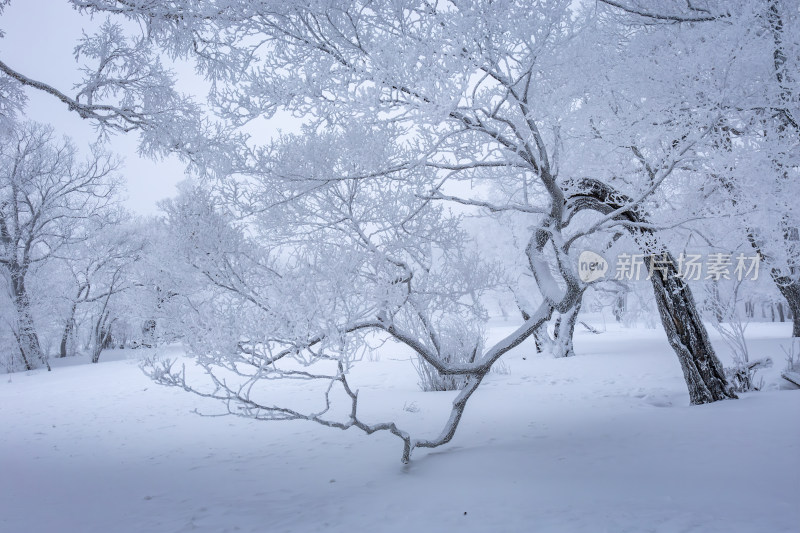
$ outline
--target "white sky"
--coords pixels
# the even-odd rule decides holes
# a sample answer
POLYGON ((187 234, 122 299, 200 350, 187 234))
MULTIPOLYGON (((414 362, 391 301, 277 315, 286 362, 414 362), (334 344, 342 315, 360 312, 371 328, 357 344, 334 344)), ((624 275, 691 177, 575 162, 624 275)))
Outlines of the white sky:
MULTIPOLYGON (((28 76, 56 87, 68 94, 73 94, 72 85, 77 79, 77 65, 72 54, 74 47, 81 36, 81 28, 97 22, 79 15, 65 0, 13 0, 0 18, 0 27, 7 34, 0 42, 0 57, 12 68, 28 76)), ((185 178, 182 164, 175 158, 158 162, 138 157, 136 152, 137 138, 135 133, 113 137, 107 149, 124 157, 125 164, 121 172, 128 182, 126 206, 140 214, 153 214, 157 212, 156 203, 163 198, 174 195, 177 183, 185 178)), ((59 133, 71 136, 82 150, 97 138, 91 123, 66 110, 66 106, 51 96, 29 89, 29 100, 26 114, 28 118, 53 125, 59 133)))

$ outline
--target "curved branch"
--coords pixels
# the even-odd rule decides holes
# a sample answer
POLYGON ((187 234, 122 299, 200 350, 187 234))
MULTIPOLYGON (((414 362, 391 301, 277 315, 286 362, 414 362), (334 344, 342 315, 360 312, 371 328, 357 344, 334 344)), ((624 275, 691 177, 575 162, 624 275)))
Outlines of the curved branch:
POLYGON ((4 62, 0 60, 0 71, 24 85, 50 94, 67 105, 69 110, 77 112, 81 118, 97 120, 108 127, 124 132, 131 131, 143 125, 144 118, 141 114, 129 109, 119 109, 109 105, 83 104, 72 98, 50 85, 27 77, 11 68, 4 62), (128 127, 114 123, 111 119, 118 119, 130 126, 128 127))
MULTIPOLYGON (((650 19, 679 23, 704 22, 716 21, 725 18, 730 17, 730 13, 726 13, 702 15, 691 15, 669 14, 655 13, 639 8, 624 5, 623 3, 612 0, 598 0, 603 3, 629 13, 650 19)), ((694 9, 697 11, 707 11, 703 10, 694 9)))

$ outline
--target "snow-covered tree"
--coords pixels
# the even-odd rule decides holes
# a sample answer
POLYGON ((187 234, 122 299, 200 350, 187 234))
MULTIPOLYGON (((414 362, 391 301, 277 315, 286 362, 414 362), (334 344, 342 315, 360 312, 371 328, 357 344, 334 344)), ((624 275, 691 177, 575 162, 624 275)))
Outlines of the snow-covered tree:
MULTIPOLYGON (((690 3, 670 1, 652 2, 613 2, 602 0, 629 25, 649 34, 655 25, 658 32, 669 33, 677 25, 690 30, 698 54, 704 61, 694 58, 698 65, 706 64, 696 75, 706 79, 705 89, 695 94, 693 103, 681 96, 676 105, 692 105, 696 108, 714 109, 719 115, 708 151, 690 165, 696 176, 686 181, 680 191, 683 209, 704 220, 692 227, 704 226, 702 233, 724 242, 732 250, 752 247, 764 261, 764 272, 771 277, 793 311, 800 310, 800 270, 798 266, 798 229, 800 221, 792 199, 799 193, 800 143, 800 81, 796 73, 800 67, 800 17, 795 3, 782 0, 690 3)), ((795 312, 793 336, 800 336, 800 319, 795 312)))
MULTIPOLYGON (((464 407, 494 362, 559 315, 568 331, 586 285, 578 279, 574 261, 580 247, 609 243, 623 229, 647 256, 664 262, 650 277, 665 329, 682 366, 693 404, 732 397, 688 286, 678 274, 664 231, 692 217, 682 202, 709 183, 711 161, 739 108, 755 109, 738 83, 738 45, 746 41, 758 6, 753 2, 603 2, 598 6, 567 1, 527 2, 305 2, 257 3, 233 0, 147 4, 106 0, 72 0, 84 12, 128 18, 146 30, 142 38, 123 37, 112 23, 84 41, 84 54, 98 60, 76 98, 61 99, 86 116, 107 124, 110 119, 90 114, 101 109, 145 132, 144 146, 151 151, 179 151, 204 178, 168 207, 170 230, 198 277, 187 279, 193 350, 218 388, 211 395, 229 402, 237 413, 258 418, 306 418, 338 427, 391 431, 404 440, 406 460, 414 447, 439 445, 452 438, 464 407), (416 440, 392 424, 367 425, 357 414, 357 398, 345 375, 367 333, 378 332, 409 348, 441 374, 464 377, 465 385, 439 438, 416 440), (132 84, 127 70, 117 94, 105 60, 126 56, 133 66, 158 48, 170 57, 190 60, 209 81, 211 119, 203 120, 196 108, 176 118, 177 101, 165 76, 155 85, 132 84), (331 381, 351 399, 352 409, 344 422, 261 402, 257 391, 274 377, 331 381), (516 294, 524 273, 536 282, 539 299, 520 300, 525 323, 493 347, 482 342, 481 291, 506 287, 516 294), (485 248, 472 245, 462 217, 499 213, 527 231, 517 241, 516 272, 502 271, 485 248), (302 133, 268 142, 259 137, 258 123, 279 111, 296 116, 306 124, 302 133), (320 373, 291 366, 295 364, 334 366, 320 373), (724 23, 723 46, 708 36, 724 23), (442 343, 458 328, 459 343, 442 343), (86 108, 105 98, 109 108, 86 108), (453 350, 469 353, 453 363, 453 350)), ((794 45, 781 36, 778 85, 786 85, 794 45)), ((153 367, 156 379, 192 389, 180 373, 153 367)), ((767 106, 786 120, 790 96, 767 106)), ((23 85, 37 85, 8 69, 5 74, 23 85)))
POLYGON ((57 140, 52 128, 34 123, 22 123, 3 135, 0 144, 0 267, 6 280, 14 312, 10 325, 17 343, 20 366, 28 370, 47 363, 47 354, 42 350, 31 310, 30 275, 43 264, 58 258, 65 248, 84 238, 81 228, 88 224, 98 223, 107 216, 109 207, 115 202, 114 194, 117 188, 116 162, 98 149, 82 161, 75 146, 67 139, 57 140))
MULTIPOLYGON (((219 84, 213 96, 220 117, 238 126, 282 109, 305 117, 306 134, 244 152, 234 167, 216 171, 217 180, 171 211, 171 222, 194 248, 186 251, 214 287, 220 301, 207 320, 219 344, 199 350, 201 361, 219 388, 214 396, 239 404, 247 415, 263 418, 322 418, 261 404, 244 389, 217 377, 219 372, 238 374, 254 384, 274 370, 271 365, 287 356, 338 361, 339 367, 329 378, 346 389, 347 353, 363 331, 379 330, 411 348, 442 374, 467 376, 466 385, 454 402, 453 415, 439 439, 416 441, 398 430, 409 452, 412 447, 437 445, 450 440, 467 401, 497 358, 533 334, 555 312, 572 312, 583 288, 575 273, 571 248, 601 230, 622 225, 639 234, 648 254, 669 255, 641 210, 689 157, 695 157, 717 116, 671 114, 680 120, 659 128, 627 132, 651 136, 626 145, 627 167, 607 169, 595 178, 581 178, 587 168, 574 152, 598 137, 605 144, 627 124, 640 122, 666 106, 647 106, 648 116, 634 106, 597 116, 580 131, 581 103, 590 88, 568 64, 586 53, 588 21, 567 2, 532 6, 475 4, 335 6, 237 7, 253 16, 211 18, 192 29, 227 36, 224 48, 208 37, 199 63, 219 84), (474 267, 485 265, 486 276, 465 276, 457 212, 510 212, 531 227, 521 250, 544 298, 537 309, 525 310, 525 325, 497 345, 482 347, 477 327, 468 362, 454 363, 441 339, 448 320, 480 320, 480 305, 464 300, 473 292, 496 286, 487 257, 466 261, 474 267), (212 224, 198 239, 186 238, 202 224, 212 224), (598 211, 601 217, 572 216, 584 209, 598 211), (493 184, 495 197, 482 196, 483 184, 493 184)), ((722 370, 705 333, 690 292, 673 270, 652 275, 669 337, 682 362, 694 404, 729 397, 722 370)), ((147 16, 152 33, 191 38, 162 16, 147 16)), ((189 387, 180 374, 154 369, 157 380, 189 387)), ((686 85, 647 80, 647 87, 687 90, 686 85)), ((373 431, 359 419, 354 408, 346 425, 373 431)), ((283 377, 299 371, 282 369, 283 377)))
POLYGON ((141 259, 146 247, 146 238, 140 226, 136 225, 124 211, 119 210, 116 215, 82 228, 85 238, 71 247, 64 256, 65 267, 69 270, 72 283, 70 289, 70 311, 66 319, 59 350, 59 357, 67 357, 70 340, 75 333, 77 314, 89 315, 92 319, 88 326, 91 331, 91 361, 97 362, 103 348, 110 342, 113 323, 120 318, 115 311, 115 305, 121 293, 134 289, 138 283, 133 274, 134 265, 141 259))

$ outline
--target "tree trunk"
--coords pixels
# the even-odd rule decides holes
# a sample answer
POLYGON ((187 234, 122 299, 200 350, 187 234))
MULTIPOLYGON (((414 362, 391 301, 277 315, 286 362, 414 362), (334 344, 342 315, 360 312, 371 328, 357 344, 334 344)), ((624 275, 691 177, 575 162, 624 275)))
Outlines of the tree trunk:
POLYGON ((88 285, 80 285, 76 297, 72 304, 69 316, 65 326, 60 345, 59 357, 64 358, 68 356, 68 346, 69 338, 74 330, 75 326, 75 316, 78 303, 82 298, 85 289, 87 292, 86 294, 87 298, 89 289, 88 285))
POLYGON ((23 364, 26 370, 31 370, 38 367, 41 362, 50 370, 50 366, 46 356, 43 352, 36 331, 30 307, 30 300, 25 287, 23 275, 20 271, 11 270, 11 282, 17 316, 17 324, 18 328, 15 334, 23 364))
POLYGON ((537 352, 538 353, 543 353, 551 350, 551 347, 553 343, 548 331, 547 326, 548 322, 544 322, 541 326, 537 328, 532 334, 537 352))
POLYGON ((26 370, 31 370, 38 367, 40 363, 45 365, 50 370, 49 363, 41 348, 40 342, 34 326, 33 319, 30 313, 29 304, 26 296, 23 301, 17 300, 18 324, 19 329, 16 335, 23 361, 26 370))
MULTIPOLYGON (((786 62, 787 57, 784 48, 784 27, 779 2, 775 0, 769 0, 767 11, 767 18, 774 45, 773 52, 773 65, 775 77, 781 90, 781 99, 786 102, 790 102, 796 99, 796 95, 790 89, 792 81, 786 62)), ((787 276, 783 276, 779 270, 773 268, 770 273, 773 280, 784 297, 793 316, 793 337, 800 337, 800 321, 798 321, 798 311, 800 311, 800 280, 793 280, 787 276)), ((787 111, 781 110, 777 116, 781 124, 779 131, 783 132, 787 129, 794 129, 795 133, 800 132, 800 128, 787 111)), ((784 237, 788 249, 796 245, 797 232, 796 228, 784 228, 784 237)), ((754 235, 751 231, 749 235, 752 244, 760 252, 754 235)), ((783 179, 789 179, 788 173, 784 170, 783 179)), ((784 167, 777 161, 773 161, 780 169, 784 167)))
POLYGON ((74 318, 77 306, 77 302, 73 302, 70 314, 66 323, 62 336, 59 353, 59 358, 66 358, 68 355, 68 349, 69 339, 75 326, 75 322, 74 318))
MULTIPOLYGON (((691 404, 702 404, 736 397, 728 385, 721 362, 716 356, 689 287, 679 275, 676 261, 658 241, 650 230, 642 226, 648 222, 646 214, 637 208, 631 208, 618 215, 617 220, 636 224, 627 227, 628 231, 642 242, 644 251, 659 265, 650 276, 661 320, 669 341, 679 360, 689 392, 691 404)), ((605 215, 632 204, 633 200, 604 183, 593 179, 582 179, 578 184, 579 192, 570 197, 572 212, 590 208, 605 215)))
POLYGON ((574 330, 581 307, 583 294, 580 294, 574 307, 566 313, 561 315, 556 325, 555 334, 556 340, 554 354, 557 357, 570 357, 575 355, 573 342, 574 330))
POLYGON ((35 328, 28 304, 23 304, 23 309, 18 308, 18 320, 19 330, 17 334, 17 338, 20 350, 23 355, 23 361, 27 370, 32 370, 42 364, 50 371, 50 366, 46 356, 42 350, 35 328))
POLYGON ((92 363, 98 363, 100 355, 109 342, 110 338, 111 323, 108 323, 109 314, 104 309, 98 318, 93 331, 92 355, 91 360, 92 363))
POLYGON ((95 337, 94 341, 92 345, 91 362, 93 363, 97 363, 102 352, 103 348, 102 339, 98 336, 102 336, 102 332, 98 333, 95 333, 95 337))
POLYGON ((679 275, 674 257, 662 248, 655 256, 660 268, 652 271, 650 279, 653 287, 657 305, 668 340, 679 360, 689 391, 691 404, 696 405, 737 397, 729 388, 724 372, 723 366, 716 356, 688 285, 679 275))
MULTIPOLYGON (((550 336, 547 328, 551 315, 548 315, 546 319, 535 329, 532 335, 535 345, 537 353, 543 353, 547 351, 552 351, 553 340, 550 336)), ((522 307, 518 306, 524 321, 530 320, 530 314, 525 311, 522 307)))
POLYGON ((616 322, 621 323, 623 319, 623 316, 626 310, 626 301, 627 297, 626 293, 620 293, 615 299, 613 310, 613 314, 616 322))
POLYGON ((792 337, 800 337, 800 280, 793 280, 787 276, 779 276, 777 272, 773 272, 773 277, 779 290, 785 299, 792 315, 793 328, 792 337))

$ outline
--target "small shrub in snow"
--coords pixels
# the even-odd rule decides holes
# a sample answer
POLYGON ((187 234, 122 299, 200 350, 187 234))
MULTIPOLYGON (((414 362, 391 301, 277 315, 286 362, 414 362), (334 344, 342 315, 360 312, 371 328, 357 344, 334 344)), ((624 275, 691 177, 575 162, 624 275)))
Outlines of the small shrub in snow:
POLYGON ((743 319, 737 311, 737 305, 740 301, 739 292, 741 279, 733 283, 733 288, 730 298, 725 301, 721 295, 717 284, 711 285, 708 291, 706 306, 711 315, 714 327, 732 351, 733 365, 725 368, 725 374, 731 388, 735 393, 761 390, 763 386, 763 379, 755 379, 758 369, 772 367, 772 361, 769 357, 751 361, 749 352, 745 337, 745 331, 749 322, 743 319))
POLYGON ((784 379, 796 386, 800 387, 800 353, 796 353, 796 348, 797 344, 793 338, 790 349, 786 350, 783 346, 782 349, 786 355, 786 359, 787 363, 786 368, 781 374, 784 379))
MULTIPOLYGON (((461 363, 473 363, 477 355, 482 352, 483 340, 481 335, 477 335, 461 322, 452 322, 442 326, 437 348, 441 361, 446 364, 461 363)), ((423 391, 450 391, 462 389, 466 383, 467 375, 443 375, 433 366, 422 358, 418 357, 414 365, 420 379, 418 384, 423 391)))
POLYGON ((757 391, 763 389, 763 378, 756 379, 755 375, 758 370, 764 368, 768 368, 772 366, 772 361, 769 357, 750 362, 736 362, 734 366, 725 368, 726 377, 733 390, 737 392, 757 391))
POLYGON ((797 344, 793 338, 789 351, 784 346, 780 346, 786 356, 786 371, 800 371, 800 354, 796 351, 797 344))
POLYGON ((499 375, 510 375, 511 371, 507 363, 501 359, 496 362, 491 368, 491 372, 495 373, 499 375))

